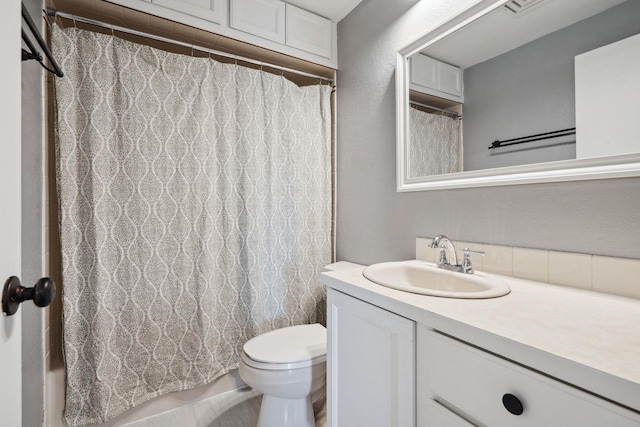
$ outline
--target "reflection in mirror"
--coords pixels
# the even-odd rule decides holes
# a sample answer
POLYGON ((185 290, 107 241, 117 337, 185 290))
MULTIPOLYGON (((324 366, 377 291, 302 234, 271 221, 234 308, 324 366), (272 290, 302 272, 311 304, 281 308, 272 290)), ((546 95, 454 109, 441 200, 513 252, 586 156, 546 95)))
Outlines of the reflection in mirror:
POLYGON ((640 100, 640 0, 532 0, 521 10, 516 2, 509 2, 434 43, 426 41, 426 46, 408 58, 407 110, 406 173, 408 179, 461 172, 640 152, 639 134, 640 100))

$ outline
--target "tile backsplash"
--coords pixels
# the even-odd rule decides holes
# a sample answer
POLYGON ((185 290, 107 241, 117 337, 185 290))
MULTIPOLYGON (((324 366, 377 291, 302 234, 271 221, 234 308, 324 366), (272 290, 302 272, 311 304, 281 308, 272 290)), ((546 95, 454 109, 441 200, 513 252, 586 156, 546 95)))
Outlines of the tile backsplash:
MULTIPOLYGON (((455 241, 458 259, 462 260, 462 251, 465 247, 475 251, 484 251, 486 255, 471 253, 471 261, 476 270, 546 283, 571 287, 640 299, 640 260, 619 258, 576 253, 553 251, 459 241, 455 241)), ((420 238, 416 238, 416 259, 432 262, 436 262, 439 256, 439 249, 430 248, 431 238, 420 238)))

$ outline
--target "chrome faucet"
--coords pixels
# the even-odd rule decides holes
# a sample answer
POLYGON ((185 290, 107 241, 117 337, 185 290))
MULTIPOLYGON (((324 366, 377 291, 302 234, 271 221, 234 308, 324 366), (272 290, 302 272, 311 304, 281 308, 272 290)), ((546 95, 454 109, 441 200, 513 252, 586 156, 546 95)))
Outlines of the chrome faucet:
POLYGON ((443 235, 438 235, 433 240, 430 245, 431 248, 440 248, 440 255, 436 267, 448 270, 468 274, 473 274, 474 270, 470 258, 470 252, 477 253, 484 256, 484 251, 473 251, 468 248, 463 248, 463 260, 462 264, 458 264, 457 256, 455 247, 452 241, 447 237, 443 235), (448 258, 447 251, 451 254, 448 258))
POLYGON ((457 256, 454 244, 447 236, 439 235, 435 237, 430 245, 431 248, 441 248, 439 262, 437 263, 439 268, 445 268, 442 266, 449 265, 453 266, 457 265, 457 256), (447 257, 446 251, 450 252, 450 257, 447 257), (450 258, 453 262, 448 262, 450 258))

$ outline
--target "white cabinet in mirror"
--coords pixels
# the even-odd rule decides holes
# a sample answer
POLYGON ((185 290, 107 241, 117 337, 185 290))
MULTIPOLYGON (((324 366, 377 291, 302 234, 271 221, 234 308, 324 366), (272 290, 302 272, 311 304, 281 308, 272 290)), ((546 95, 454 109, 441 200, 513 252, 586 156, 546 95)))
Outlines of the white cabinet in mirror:
POLYGON ((484 0, 450 21, 399 51, 396 76, 397 116, 397 191, 412 191, 640 176, 640 122, 628 118, 640 116, 640 35, 640 2, 633 0, 542 0, 522 11, 514 12, 506 0, 484 0))

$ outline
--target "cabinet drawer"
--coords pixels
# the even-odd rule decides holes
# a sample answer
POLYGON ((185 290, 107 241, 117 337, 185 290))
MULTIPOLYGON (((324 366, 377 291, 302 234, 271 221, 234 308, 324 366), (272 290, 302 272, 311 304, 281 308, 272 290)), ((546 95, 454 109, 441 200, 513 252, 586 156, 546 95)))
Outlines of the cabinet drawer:
MULTIPOLYGON (((640 415, 599 398, 523 367, 425 328, 421 328, 418 333, 418 361, 418 393, 419 399, 435 399, 454 409, 471 422, 493 427, 544 426, 616 427, 639 426, 640 415), (516 397, 521 405, 522 412, 519 416, 510 412, 507 407, 517 413, 518 402, 513 402, 516 397), (511 404, 502 402, 505 395, 511 395, 511 404)), ((439 426, 430 421, 431 415, 427 409, 418 413, 420 426, 439 426)))
MULTIPOLYGON (((424 405, 430 416, 429 421, 430 425, 444 427, 474 427, 474 425, 470 423, 450 410, 434 400, 429 400, 422 404, 424 405)), ((420 422, 418 425, 421 426, 420 422)))

